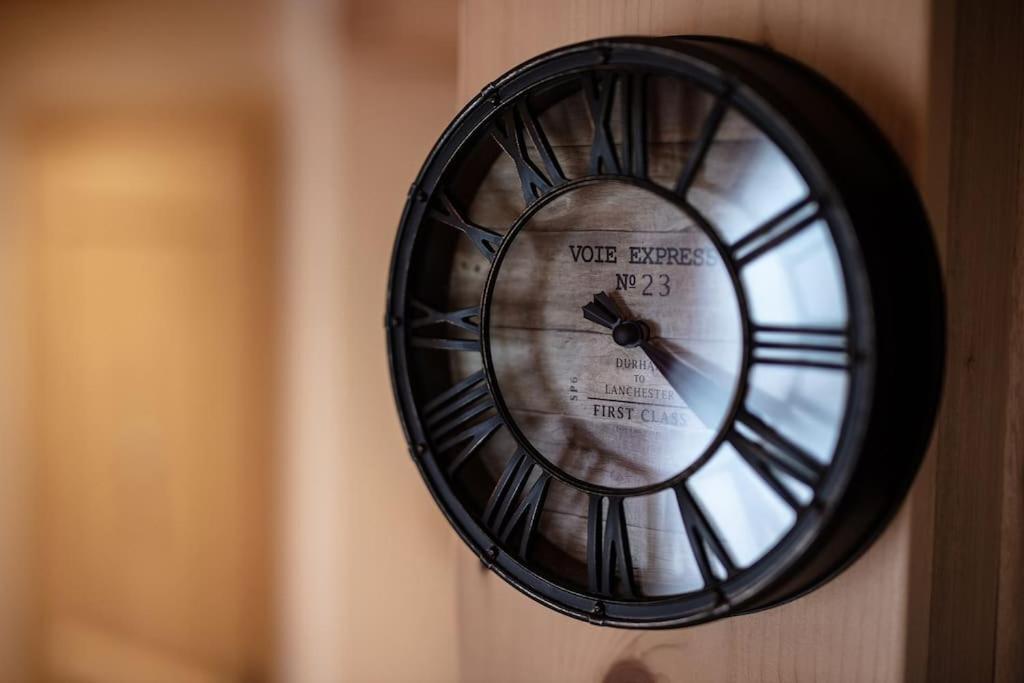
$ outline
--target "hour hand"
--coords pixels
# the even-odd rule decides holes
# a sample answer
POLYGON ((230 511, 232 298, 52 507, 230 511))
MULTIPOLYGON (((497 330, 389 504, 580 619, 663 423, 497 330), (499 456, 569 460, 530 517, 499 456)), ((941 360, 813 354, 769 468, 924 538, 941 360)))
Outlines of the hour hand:
POLYGON ((588 320, 603 326, 609 329, 613 329, 616 325, 623 321, 624 317, 617 304, 604 291, 594 294, 593 301, 582 306, 584 317, 588 320))

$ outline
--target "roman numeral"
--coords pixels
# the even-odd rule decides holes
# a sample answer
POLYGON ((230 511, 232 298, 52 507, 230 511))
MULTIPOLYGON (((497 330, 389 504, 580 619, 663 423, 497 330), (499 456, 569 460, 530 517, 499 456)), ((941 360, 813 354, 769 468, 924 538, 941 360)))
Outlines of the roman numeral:
POLYGON ((693 145, 686 163, 676 183, 675 191, 680 197, 685 197, 691 187, 717 133, 728 107, 728 95, 722 95, 714 102, 703 124, 698 137, 693 145))
POLYGON ((646 94, 647 76, 642 74, 618 74, 611 72, 591 72, 583 80, 583 90, 593 125, 594 135, 591 147, 589 174, 594 175, 630 175, 640 178, 647 178, 647 137, 646 94), (616 82, 620 92, 623 136, 621 158, 616 148, 611 121, 614 106, 616 82))
POLYGON ((790 490, 775 473, 781 472, 806 485, 816 492, 827 468, 812 456, 767 425, 764 421, 741 408, 732 427, 726 436, 727 440, 744 459, 762 478, 775 493, 794 509, 799 510, 803 507, 790 490))
POLYGON ((525 487, 535 469, 540 469, 529 457, 521 447, 513 455, 498 481, 488 501, 483 514, 483 523, 502 544, 506 544, 512 539, 515 532, 519 532, 517 548, 519 557, 525 559, 542 510, 549 486, 550 476, 542 470, 526 494, 522 495, 525 487))
POLYGON ((751 360, 754 364, 777 365, 845 370, 849 369, 851 362, 847 329, 839 327, 782 326, 753 325, 751 360))
POLYGON ((494 232, 468 221, 464 216, 455 206, 447 193, 441 193, 439 200, 440 207, 435 206, 429 210, 428 216, 433 219, 458 230, 468 237, 488 261, 493 261, 494 256, 502 240, 502 236, 494 232))
POLYGON ((731 577, 738 571, 723 543, 718 537, 708 519, 683 482, 675 486, 674 490, 685 530, 700 572, 706 586, 713 586, 731 577), (713 557, 724 572, 722 577, 715 574, 711 560, 713 557))
POLYGON ((479 306, 447 312, 439 311, 417 300, 411 300, 411 307, 422 314, 411 320, 409 327, 414 329, 444 325, 446 330, 450 327, 472 333, 472 338, 460 338, 421 336, 411 336, 411 344, 417 347, 446 350, 465 351, 480 351, 479 306))
POLYGON ((646 94, 647 76, 642 74, 627 74, 622 76, 620 81, 623 94, 623 127, 624 131, 623 158, 627 168, 622 169, 625 173, 640 178, 647 178, 647 143, 646 94))
POLYGON ((632 573, 632 561, 624 512, 623 499, 616 497, 608 497, 607 516, 602 515, 604 497, 591 494, 588 517, 588 581, 589 589, 592 593, 609 596, 618 595, 634 598, 637 594, 632 573), (621 587, 616 591, 617 580, 621 587))
POLYGON ((516 105, 505 112, 494 125, 492 136, 505 153, 509 155, 514 163, 521 182, 523 196, 527 205, 545 195, 558 185, 565 183, 566 179, 550 146, 546 136, 525 101, 521 101, 516 105), (529 158, 524 133, 529 135, 546 171, 547 175, 529 158))
POLYGON ((738 268, 742 267, 783 243, 809 226, 821 217, 821 211, 818 202, 809 196, 792 204, 748 233, 728 247, 738 268))
POLYGON ((457 448, 447 467, 449 475, 453 473, 474 453, 478 450, 503 423, 498 414, 484 415, 495 408, 485 380, 484 371, 480 370, 457 383, 424 405, 421 411, 426 429, 434 441, 437 453, 441 454, 457 448))
POLYGON ((614 98, 616 74, 609 72, 591 72, 583 80, 583 88, 593 124, 594 134, 591 149, 589 173, 593 175, 607 174, 618 175, 622 173, 613 142, 611 130, 611 117, 614 98))

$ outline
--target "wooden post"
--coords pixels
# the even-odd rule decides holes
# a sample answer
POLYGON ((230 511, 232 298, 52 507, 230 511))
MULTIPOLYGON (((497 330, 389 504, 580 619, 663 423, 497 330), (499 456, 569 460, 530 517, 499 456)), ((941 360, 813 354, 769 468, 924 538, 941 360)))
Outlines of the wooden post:
POLYGON ((719 34, 765 44, 804 61, 834 81, 864 107, 901 153, 925 198, 939 247, 946 257, 950 324, 950 349, 945 403, 933 448, 902 511, 871 550, 839 578, 809 596, 771 611, 679 631, 640 633, 601 629, 568 620, 531 602, 484 569, 467 550, 458 562, 460 667, 466 680, 644 680, 643 676, 708 680, 831 680, 1020 679, 1020 664, 1009 643, 1020 636, 1019 607, 996 605, 996 595, 1021 596, 1019 561, 1021 457, 1019 405, 1021 362, 1009 332, 1021 326, 1021 254, 1014 249, 1020 231, 1021 9, 1008 3, 1003 14, 989 4, 931 0, 799 3, 795 1, 601 0, 461 0, 459 56, 459 102, 464 102, 507 69, 545 50, 593 37, 629 34, 719 34), (983 113, 1002 106, 998 120, 983 113))

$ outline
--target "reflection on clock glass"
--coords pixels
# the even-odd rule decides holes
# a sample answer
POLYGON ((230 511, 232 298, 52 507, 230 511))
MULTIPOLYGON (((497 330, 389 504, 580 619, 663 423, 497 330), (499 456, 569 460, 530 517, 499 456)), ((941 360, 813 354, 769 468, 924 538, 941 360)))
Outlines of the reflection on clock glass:
POLYGON ((854 104, 804 67, 757 46, 705 37, 602 39, 549 52, 495 80, 467 105, 442 135, 410 190, 394 254, 386 324, 395 390, 413 459, 440 508, 487 568, 539 602, 590 623, 643 628, 682 626, 766 608, 813 589, 846 567, 890 519, 925 451, 941 388, 944 320, 940 270, 919 198, 898 159, 854 104))
POLYGON ((849 376, 847 297, 841 267, 828 226, 809 187, 777 145, 745 116, 705 91, 672 77, 645 77, 644 155, 627 142, 626 90, 617 78, 569 80, 545 87, 495 119, 494 127, 462 160, 435 212, 435 230, 459 229, 466 238, 454 242, 444 299, 423 311, 458 311, 453 346, 473 347, 480 304, 487 307, 484 338, 491 363, 488 386, 506 413, 502 417, 482 398, 486 371, 477 353, 446 353, 451 389, 434 389, 426 426, 438 433, 439 457, 495 537, 547 573, 591 593, 637 598, 707 590, 753 565, 793 529, 831 462, 845 417, 849 376), (480 301, 490 277, 489 300, 480 301))
POLYGON ((694 463, 716 438, 731 406, 741 362, 742 327, 736 292, 720 254, 708 234, 675 205, 652 191, 625 183, 612 181, 584 185, 559 196, 534 213, 508 245, 494 284, 489 321, 490 349, 499 392, 522 434, 551 464, 572 476, 600 487, 641 488, 672 478, 694 463), (677 390, 665 375, 677 380, 677 390))
POLYGON ((846 424, 851 378, 857 374, 846 278, 821 198, 775 141, 731 100, 683 79, 660 73, 609 69, 551 79, 489 109, 488 118, 471 132, 424 203, 423 227, 416 239, 406 311, 424 451, 496 548, 571 591, 630 601, 689 594, 709 596, 692 609, 708 610, 728 582, 738 583, 814 511, 846 424))

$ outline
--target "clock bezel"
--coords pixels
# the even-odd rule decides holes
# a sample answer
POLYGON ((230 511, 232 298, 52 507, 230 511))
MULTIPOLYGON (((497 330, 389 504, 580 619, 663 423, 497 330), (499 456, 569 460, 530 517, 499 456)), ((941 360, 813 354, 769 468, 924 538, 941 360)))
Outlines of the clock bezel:
MULTIPOLYGON (((737 65, 705 49, 708 39, 649 39, 629 38, 594 41, 547 53, 519 67, 487 87, 467 105, 441 137, 413 185, 403 216, 391 269, 387 319, 389 355, 393 385, 411 452, 434 498, 458 533, 486 564, 522 592, 565 614, 597 623, 627 627, 662 628, 694 623, 783 601, 827 579, 852 560, 852 556, 833 563, 795 592, 772 596, 770 587, 791 582, 801 560, 829 525, 857 465, 870 422, 875 387, 873 305, 866 267, 862 261, 857 233, 846 210, 844 200, 812 150, 769 93, 741 82, 737 65), (621 68, 629 65, 688 78, 716 95, 730 90, 730 103, 754 122, 788 156, 820 200, 841 262, 855 347, 865 353, 866 368, 851 376, 847 408, 832 464, 820 490, 829 489, 821 507, 799 519, 775 547, 712 596, 708 591, 641 601, 624 601, 567 589, 500 549, 489 532, 464 508, 436 461, 427 456, 429 441, 420 422, 407 371, 406 333, 401 321, 405 313, 406 278, 416 234, 438 183, 466 145, 474 141, 501 107, 534 88, 592 68, 621 68)), ((892 514, 890 510, 872 524, 865 537, 874 537, 892 514)), ((481 306, 481 348, 489 351, 486 341, 486 306, 481 306)), ((745 341, 742 377, 747 377, 750 344, 745 341)), ((758 48, 728 41, 721 44, 764 52, 758 48)), ((744 391, 736 391, 734 406, 743 401, 744 391)), ((483 299, 498 268, 492 267, 483 299)), ((621 488, 602 492, 614 496, 624 495, 621 488)), ((539 201, 527 207, 524 216, 544 203, 539 201)), ((507 248, 512 230, 508 232, 499 253, 507 248)), ((742 316, 746 338, 749 315, 742 316)), ((548 462, 542 457, 535 460, 542 466, 548 462)))

